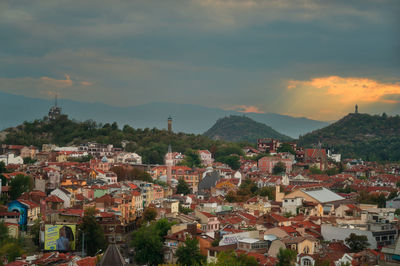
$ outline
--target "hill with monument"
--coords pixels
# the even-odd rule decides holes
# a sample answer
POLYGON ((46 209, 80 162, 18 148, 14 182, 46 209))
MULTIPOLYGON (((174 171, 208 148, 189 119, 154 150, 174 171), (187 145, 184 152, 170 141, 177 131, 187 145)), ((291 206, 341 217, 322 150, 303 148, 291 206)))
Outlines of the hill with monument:
POLYGON ((381 115, 375 115, 363 114, 358 112, 358 106, 355 107, 355 112, 347 115, 338 121, 328 126, 304 135, 299 138, 298 144, 306 147, 310 147, 314 144, 321 142, 323 147, 333 149, 335 153, 340 153, 347 158, 360 158, 371 161, 396 161, 400 160, 400 116, 389 116, 384 113, 381 115))

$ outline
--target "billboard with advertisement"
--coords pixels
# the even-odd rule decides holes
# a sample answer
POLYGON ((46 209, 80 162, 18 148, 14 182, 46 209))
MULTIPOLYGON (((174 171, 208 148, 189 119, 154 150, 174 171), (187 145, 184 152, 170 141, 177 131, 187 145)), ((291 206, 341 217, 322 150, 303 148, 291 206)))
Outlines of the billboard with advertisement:
POLYGON ((44 250, 70 251, 75 250, 76 230, 76 225, 51 225, 45 224, 45 237, 44 250))

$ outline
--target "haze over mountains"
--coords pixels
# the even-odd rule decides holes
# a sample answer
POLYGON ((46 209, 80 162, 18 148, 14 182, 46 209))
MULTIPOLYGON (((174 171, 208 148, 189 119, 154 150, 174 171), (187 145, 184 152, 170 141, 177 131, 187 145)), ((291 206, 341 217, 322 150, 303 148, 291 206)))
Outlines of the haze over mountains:
MULTIPOLYGON (((98 122, 116 122, 121 126, 128 124, 135 128, 166 128, 166 122, 169 115, 173 117, 173 131, 180 132, 202 134, 211 127, 220 118, 231 115, 243 115, 243 113, 215 108, 211 108, 197 105, 156 102, 140 105, 128 107, 122 107, 112 106, 101 103, 92 103, 61 99, 59 103, 63 110, 62 112, 68 115, 71 119, 75 119, 81 121, 91 119, 98 122)), ((0 129, 16 126, 20 124, 24 121, 30 121, 41 118, 47 114, 50 107, 54 104, 53 100, 34 98, 0 92, 0 129)), ((318 121, 305 118, 300 118, 272 113, 246 113, 245 115, 258 122, 264 123, 279 132, 293 138, 323 127, 329 125, 329 122, 318 121)))

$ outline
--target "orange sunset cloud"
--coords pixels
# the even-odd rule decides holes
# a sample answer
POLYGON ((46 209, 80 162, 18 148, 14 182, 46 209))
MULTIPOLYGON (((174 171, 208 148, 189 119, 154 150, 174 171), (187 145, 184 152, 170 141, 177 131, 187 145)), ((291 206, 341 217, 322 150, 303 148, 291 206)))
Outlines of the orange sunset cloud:
POLYGON ((287 112, 293 115, 303 114, 306 116, 316 119, 329 120, 336 119, 352 111, 356 103, 362 106, 367 111, 367 107, 376 104, 394 104, 400 102, 400 82, 392 83, 382 82, 368 78, 331 76, 313 78, 310 80, 289 80, 286 85, 288 101, 287 112))
POLYGON ((287 89, 306 88, 325 91, 326 96, 340 96, 340 101, 343 103, 366 102, 377 102, 396 103, 397 101, 385 98, 384 96, 400 94, 400 83, 382 83, 372 79, 352 77, 346 78, 335 76, 330 76, 326 77, 323 77, 311 79, 310 81, 303 81, 289 80, 287 89))
POLYGON ((256 106, 248 105, 239 105, 228 109, 229 110, 233 110, 244 113, 265 113, 257 107, 256 106))

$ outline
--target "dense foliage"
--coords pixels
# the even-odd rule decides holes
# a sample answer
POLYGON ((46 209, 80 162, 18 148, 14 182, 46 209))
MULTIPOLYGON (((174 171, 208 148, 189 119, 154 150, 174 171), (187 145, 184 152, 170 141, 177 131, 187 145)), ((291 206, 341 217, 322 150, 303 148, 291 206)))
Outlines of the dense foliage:
POLYGON ((352 252, 359 252, 365 249, 370 246, 370 243, 368 241, 368 240, 367 236, 363 235, 357 235, 353 233, 351 233, 349 237, 345 239, 346 244, 349 246, 352 252))
POLYGON ((231 202, 244 202, 251 198, 255 196, 268 197, 268 199, 275 199, 275 188, 273 187, 265 187, 259 188, 255 182, 254 182, 250 179, 244 179, 239 188, 236 192, 232 191, 229 191, 225 197, 226 201, 231 202))
POLYGON ((218 119, 216 123, 208 130, 204 134, 204 135, 214 139, 218 139, 222 140, 238 142, 242 141, 246 142, 255 143, 260 138, 272 138, 279 139, 283 141, 288 141, 292 139, 276 131, 270 127, 262 123, 257 122, 248 117, 244 116, 239 116, 231 115, 231 116, 218 119))
POLYGON ((224 252, 221 252, 217 255, 218 261, 214 264, 211 263, 210 265, 221 266, 255 266, 259 265, 256 259, 245 254, 242 254, 238 255, 233 251, 228 251, 224 252))
POLYGON ((33 186, 33 182, 31 178, 31 177, 23 175, 24 174, 18 174, 17 176, 10 181, 10 196, 11 200, 14 200, 18 198, 22 193, 27 192, 31 190, 33 186))
POLYGON ((191 193, 190 187, 189 186, 183 179, 179 179, 178 182, 177 189, 176 193, 179 194, 181 194, 186 195, 191 193))
POLYGON ((194 155, 193 150, 204 149, 209 150, 218 161, 232 165, 236 168, 238 163, 238 158, 232 158, 231 154, 242 155, 241 145, 219 141, 212 140, 206 136, 182 133, 170 133, 165 130, 160 130, 155 128, 135 129, 128 125, 123 126, 122 131, 115 122, 111 124, 99 124, 91 120, 80 122, 70 120, 66 115, 62 115, 55 120, 48 120, 46 117, 32 122, 25 122, 21 125, 15 128, 7 129, 6 139, 2 142, 6 144, 31 145, 39 147, 49 143, 61 146, 85 143, 90 141, 92 142, 112 144, 116 147, 122 147, 121 141, 127 141, 125 150, 129 152, 135 152, 142 156, 143 163, 150 164, 163 164, 165 155, 168 149, 170 143, 173 151, 185 153, 190 156, 188 163, 194 166, 199 166, 199 159, 194 155))
POLYGON ((320 142, 326 148, 331 148, 336 152, 341 153, 344 158, 361 158, 370 161, 400 161, 400 116, 388 116, 384 114, 380 116, 376 115, 360 114, 349 114, 340 120, 326 127, 307 134, 299 138, 299 145, 309 147, 320 142))
POLYGON ((133 232, 132 237, 131 245, 134 249, 135 252, 134 257, 136 263, 141 264, 157 265, 163 263, 163 240, 169 229, 171 228, 172 224, 165 219, 161 219, 156 222, 151 223, 150 225, 144 224, 137 230, 133 232))
POLYGON ((184 245, 179 246, 176 252, 177 259, 177 263, 181 265, 185 265, 189 266, 194 265, 203 265, 206 261, 206 257, 200 253, 198 240, 195 238, 187 238, 185 241, 184 245))
MULTIPOLYGON (((79 230, 85 234, 84 239, 85 237, 84 243, 85 251, 87 255, 91 256, 95 255, 101 248, 104 252, 106 245, 106 241, 103 230, 99 223, 96 220, 95 214, 96 210, 93 208, 87 208, 85 212, 82 222, 79 226, 79 230)), ((78 241, 81 246, 82 244, 82 240, 80 232, 78 236, 78 241)))
POLYGON ((3 259, 5 257, 9 263, 13 261, 18 257, 22 255, 24 251, 19 240, 17 239, 11 238, 8 234, 8 229, 6 225, 2 222, 0 222, 0 265, 2 265, 3 259))
POLYGON ((277 266, 290 266, 295 265, 295 262, 297 254, 296 251, 290 249, 286 249, 280 248, 277 256, 278 260, 277 266))

